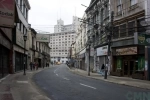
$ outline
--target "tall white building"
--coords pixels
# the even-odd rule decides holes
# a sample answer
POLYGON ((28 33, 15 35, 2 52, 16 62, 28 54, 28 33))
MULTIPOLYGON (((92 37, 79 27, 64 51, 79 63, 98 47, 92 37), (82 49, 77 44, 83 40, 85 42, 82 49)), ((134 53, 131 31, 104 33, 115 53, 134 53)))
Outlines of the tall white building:
POLYGON ((76 33, 77 29, 77 28, 80 23, 78 19, 78 17, 74 16, 73 15, 73 19, 72 24, 66 25, 64 25, 64 21, 60 19, 58 20, 57 21, 57 25, 54 26, 54 33, 64 32, 75 31, 76 33))
POLYGON ((57 21, 57 25, 54 26, 54 33, 58 33, 64 31, 64 21, 60 19, 58 20, 57 21))
POLYGON ((63 32, 50 34, 50 45, 51 49, 50 53, 51 57, 51 61, 55 62, 59 62, 58 61, 62 63, 66 63, 67 60, 68 62, 68 53, 70 49, 71 44, 75 41, 76 33, 73 31, 69 31, 71 32, 63 32))

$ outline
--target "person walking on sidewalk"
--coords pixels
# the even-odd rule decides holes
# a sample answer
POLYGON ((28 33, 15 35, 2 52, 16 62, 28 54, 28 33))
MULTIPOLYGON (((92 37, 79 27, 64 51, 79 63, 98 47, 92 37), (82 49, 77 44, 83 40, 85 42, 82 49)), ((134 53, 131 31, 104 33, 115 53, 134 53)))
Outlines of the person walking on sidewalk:
POLYGON ((35 70, 35 62, 33 62, 33 70, 35 70))
POLYGON ((104 75, 104 70, 105 72, 104 68, 105 70, 105 65, 103 63, 101 69, 101 74, 104 75))
POLYGON ((30 62, 30 68, 32 72, 33 63, 31 62, 30 62))
POLYGON ((38 69, 38 62, 36 62, 36 67, 35 65, 37 71, 38 69))

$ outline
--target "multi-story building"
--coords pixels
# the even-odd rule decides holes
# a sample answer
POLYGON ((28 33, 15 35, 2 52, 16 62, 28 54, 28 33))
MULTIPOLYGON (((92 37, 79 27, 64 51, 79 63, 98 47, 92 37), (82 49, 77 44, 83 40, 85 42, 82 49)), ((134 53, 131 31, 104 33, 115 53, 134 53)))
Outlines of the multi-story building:
POLYGON ((73 15, 73 20, 72 24, 66 25, 64 25, 64 21, 60 19, 61 20, 57 20, 57 25, 54 26, 54 33, 65 32, 76 31, 78 26, 80 22, 79 23, 78 17, 74 16, 73 15))
POLYGON ((147 41, 149 36, 147 33, 147 25, 141 23, 145 22, 145 20, 148 20, 147 16, 149 16, 147 10, 148 6, 147 5, 147 0, 113 0, 113 3, 111 0, 111 5, 112 5, 111 9, 113 10, 115 14, 114 21, 114 26, 115 26, 113 34, 112 45, 112 67, 111 71, 112 75, 123 76, 131 77, 136 78, 144 79, 148 79, 150 76, 149 60, 147 59, 149 54, 147 51, 149 51, 149 47, 146 46, 149 45, 149 41, 147 41))
MULTIPOLYGON (((87 15, 87 24, 88 22, 87 30, 88 40, 88 44, 90 43, 91 47, 90 45, 91 48, 87 47, 87 52, 89 49, 92 54, 90 58, 90 65, 91 70, 95 70, 97 71, 101 70, 101 67, 103 64, 106 65, 107 60, 108 56, 107 58, 108 39, 107 36, 108 38, 109 32, 105 29, 109 26, 110 18, 110 0, 95 0, 91 0, 89 7, 85 11, 87 15), (90 50, 94 48, 94 52, 93 50, 90 50)), ((112 1, 114 0, 111 0, 112 1)))
POLYGON ((50 53, 51 57, 51 61, 54 62, 58 62, 58 61, 62 63, 66 63, 67 60, 68 62, 68 53, 71 45, 75 40, 76 33, 73 31, 69 31, 71 32, 66 32, 54 33, 50 34, 50 43, 51 51, 50 53))
POLYGON ((30 9, 30 5, 28 1, 29 0, 16 0, 16 11, 17 9, 16 14, 17 14, 16 18, 18 18, 15 29, 14 28, 13 35, 13 48, 12 52, 13 54, 13 58, 14 58, 12 62, 13 62, 13 68, 14 72, 20 71, 23 70, 24 64, 25 61, 26 63, 25 62, 26 66, 25 64, 26 68, 27 66, 27 49, 28 48, 24 47, 24 40, 23 36, 26 35, 27 35, 27 31, 29 30, 28 17, 28 12, 30 9), (24 49, 26 49, 25 52, 25 59, 24 56, 24 49))
POLYGON ((75 66, 81 69, 86 70, 87 70, 87 62, 85 62, 86 58, 86 50, 87 36, 87 25, 86 21, 87 17, 86 19, 86 14, 84 14, 82 18, 81 20, 80 18, 81 22, 78 27, 76 39, 75 46, 77 61, 76 60, 77 65, 76 63, 77 66, 75 66))
POLYGON ((38 40, 37 37, 38 33, 32 28, 31 27, 28 33, 29 44, 27 45, 29 45, 28 58, 28 67, 30 63, 30 62, 34 62, 38 63, 39 67, 46 67, 46 63, 50 63, 50 50, 51 48, 49 46, 49 41, 47 42, 43 42, 38 40))
POLYGON ((0 2, 0 4, 3 6, 0 6, 0 12, 3 12, 0 15, 0 78, 4 77, 10 73, 11 73, 14 71, 12 70, 13 68, 12 64, 11 66, 12 62, 11 54, 12 48, 12 36, 13 32, 12 32, 14 25, 15 22, 16 24, 17 20, 14 20, 14 19, 17 14, 15 14, 16 10, 15 12, 15 1, 13 0, 9 0, 9 2, 3 1, 0 2), (13 16, 9 16, 9 13, 13 14, 11 15, 13 16), (6 13, 8 14, 5 14, 6 13))

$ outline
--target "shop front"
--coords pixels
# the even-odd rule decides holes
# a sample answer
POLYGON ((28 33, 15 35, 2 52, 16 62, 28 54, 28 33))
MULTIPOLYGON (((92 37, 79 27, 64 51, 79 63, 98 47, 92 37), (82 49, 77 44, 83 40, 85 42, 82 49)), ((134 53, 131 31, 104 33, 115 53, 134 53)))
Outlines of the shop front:
POLYGON ((82 50, 79 54, 80 62, 79 65, 80 63, 80 69, 85 70, 86 70, 85 65, 85 55, 86 49, 82 50))
POLYGON ((121 76, 136 78, 140 79, 144 79, 145 62, 145 52, 144 54, 145 49, 144 46, 134 46, 132 47, 126 47, 113 49, 113 65, 111 73, 112 75, 121 76))
POLYGON ((103 70, 102 67, 103 64, 106 65, 107 58, 108 46, 109 45, 101 47, 100 47, 96 49, 97 54, 96 52, 97 55, 96 66, 97 72, 101 72, 99 71, 103 70))
POLYGON ((6 39, 2 33, 1 29, 0 28, 0 78, 4 77, 10 73, 11 73, 10 62, 11 58, 10 60, 10 50, 11 46, 10 42, 6 39))

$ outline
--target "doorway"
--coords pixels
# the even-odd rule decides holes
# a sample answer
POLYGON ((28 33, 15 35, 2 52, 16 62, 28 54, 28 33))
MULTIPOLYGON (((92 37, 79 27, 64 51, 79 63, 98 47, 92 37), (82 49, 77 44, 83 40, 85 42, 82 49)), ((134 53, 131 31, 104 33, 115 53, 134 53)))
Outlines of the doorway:
POLYGON ((125 73, 123 73, 125 77, 126 76, 128 75, 128 68, 129 64, 128 66, 128 61, 124 61, 123 65, 124 64, 123 72, 125 73))
POLYGON ((124 76, 130 76, 128 77, 132 76, 133 73, 135 69, 134 70, 135 62, 136 61, 131 60, 129 61, 128 60, 124 61, 123 65, 124 63, 123 68, 123 72, 124 76))

